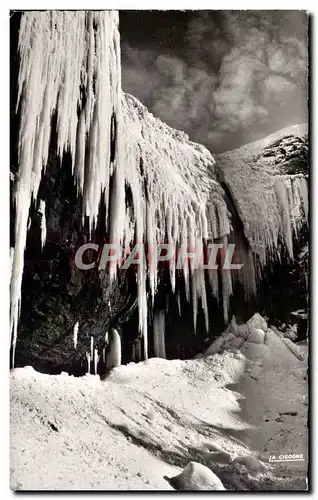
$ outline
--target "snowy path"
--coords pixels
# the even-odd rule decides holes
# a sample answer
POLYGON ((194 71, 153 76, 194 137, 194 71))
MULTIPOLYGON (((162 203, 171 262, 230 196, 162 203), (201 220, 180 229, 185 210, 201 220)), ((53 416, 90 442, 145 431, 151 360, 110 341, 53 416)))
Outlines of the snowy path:
POLYGON ((238 431, 235 435, 241 438, 243 442, 253 450, 257 450, 264 461, 268 461, 271 455, 277 456, 288 454, 303 454, 304 461, 276 463, 272 465, 277 472, 291 474, 297 472, 306 475, 308 464, 308 441, 307 420, 308 400, 306 347, 304 347, 305 357, 303 361, 298 360, 272 332, 267 332, 265 343, 266 348, 261 351, 262 345, 251 345, 247 342, 241 351, 249 358, 255 360, 247 364, 244 375, 238 383, 230 387, 241 393, 244 397, 241 402, 241 418, 251 426, 247 433, 238 431), (259 350, 257 358, 257 348, 259 350))

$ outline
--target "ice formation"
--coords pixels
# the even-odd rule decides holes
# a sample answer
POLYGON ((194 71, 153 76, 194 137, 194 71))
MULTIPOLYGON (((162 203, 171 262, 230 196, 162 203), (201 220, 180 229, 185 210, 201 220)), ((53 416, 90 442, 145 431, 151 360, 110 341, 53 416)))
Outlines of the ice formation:
MULTIPOLYGON (((230 233, 230 218, 222 189, 215 179, 213 158, 206 148, 189 141, 187 135, 171 128, 157 119, 134 97, 127 95, 123 98, 124 143, 125 182, 131 187, 135 220, 130 219, 128 210, 124 216, 124 241, 129 247, 135 239, 138 243, 145 242, 151 256, 146 273, 142 266, 138 267, 140 330, 146 340, 147 324, 147 293, 146 282, 149 278, 150 302, 153 302, 157 285, 157 268, 156 253, 152 251, 159 244, 164 242, 177 250, 169 261, 169 272, 172 291, 176 290, 176 265, 177 257, 182 251, 189 252, 200 249, 204 243, 222 240, 226 245, 226 235, 230 233)), ((196 270, 193 259, 184 260, 182 272, 185 283, 187 299, 192 302, 194 323, 195 329, 199 301, 201 301, 208 330, 208 312, 203 261, 196 270)), ((117 233, 114 240, 122 242, 121 235, 117 233)), ((144 341, 144 356, 147 357, 147 345, 144 341)))
POLYGON ((42 250, 44 246, 46 241, 46 215, 45 208, 46 206, 45 201, 40 199, 38 212, 41 216, 41 221, 40 225, 41 231, 41 244, 42 250))
MULTIPOLYGON (((287 249, 289 257, 293 260, 293 235, 297 235, 299 229, 304 222, 308 222, 308 181, 305 175, 300 174, 288 175, 281 173, 272 168, 272 172, 260 163, 254 162, 250 152, 247 158, 244 147, 234 151, 218 155, 217 162, 223 176, 224 181, 230 190, 244 226, 244 232, 252 251, 258 258, 262 267, 268 260, 279 257, 282 246, 287 249)), ((260 150, 253 151, 251 144, 250 150, 254 153, 255 157, 259 156, 260 150)))
POLYGON ((109 370, 113 368, 121 365, 122 354, 121 351, 122 350, 121 345, 121 340, 120 336, 118 332, 115 328, 111 328, 110 333, 110 338, 109 349, 106 356, 106 368, 109 370))
POLYGON ((79 322, 76 322, 73 329, 73 341, 74 347, 76 350, 77 346, 78 338, 79 322))
POLYGON ((94 352, 94 372, 95 376, 97 374, 97 370, 99 359, 98 351, 95 347, 94 352))
POLYGON ((165 341, 165 314, 163 310, 155 312, 154 316, 153 325, 153 331, 154 351, 155 357, 166 358, 165 341))
POLYGON ((92 335, 90 338, 90 359, 93 360, 94 354, 94 338, 92 335))
MULTIPOLYGON (((221 289, 224 318, 228 322, 228 306, 232 288, 231 273, 221 273, 221 285, 217 273, 203 268, 203 262, 195 269, 191 258, 184 262, 181 272, 176 270, 176 259, 180 252, 202 247, 208 243, 221 243, 226 246, 232 227, 225 194, 216 177, 215 162, 207 149, 189 141, 187 135, 171 128, 152 116, 140 102, 121 91, 120 48, 117 13, 113 11, 59 11, 31 12, 22 15, 19 37, 20 61, 18 103, 21 113, 19 144, 19 173, 15 187, 16 221, 11 286, 11 323, 13 358, 16 341, 29 210, 32 199, 36 200, 42 172, 46 167, 49 153, 52 115, 56 115, 57 152, 61 159, 65 151, 71 154, 74 180, 82 198, 83 222, 87 216, 90 230, 96 225, 100 200, 104 201, 106 208, 106 224, 109 240, 129 253, 133 244, 145 245, 148 250, 147 264, 137 266, 136 277, 138 285, 139 329, 143 337, 144 359, 148 354, 148 307, 153 305, 158 283, 158 263, 154 249, 158 243, 166 243, 176 248, 175 257, 169 260, 170 287, 179 295, 177 279, 184 279, 187 300, 192 303, 195 330, 199 305, 203 308, 207 330, 209 324, 206 288, 207 281, 218 300, 221 289), (126 188, 131 192, 132 202, 127 201, 126 188)), ((243 219, 245 233, 253 251, 264 261, 268 252, 275 253, 281 238, 292 257, 292 233, 297 229, 303 210, 308 211, 307 182, 302 176, 267 177, 265 185, 258 179, 251 208, 253 217, 243 219)), ((240 246, 244 266, 242 273, 236 273, 249 289, 254 289, 253 257, 240 246)), ((164 317, 161 312, 155 318, 153 327, 158 354, 164 356, 164 317)), ((45 242, 45 204, 42 199, 39 204, 44 220, 41 227, 42 247, 45 242)), ((242 185, 241 177, 249 173, 244 169, 228 183, 242 185)), ((116 279, 117 267, 114 262, 109 269, 111 279, 116 279)), ((94 356, 92 342, 91 353, 87 355, 89 366, 94 356)))
POLYGON ((31 200, 36 199, 42 172, 46 166, 49 152, 52 114, 57 114, 57 146, 60 157, 67 151, 71 152, 74 175, 79 192, 83 193, 83 214, 89 216, 91 228, 96 221, 101 193, 107 201, 110 169, 116 169, 116 162, 110 163, 111 141, 115 121, 119 120, 121 92, 120 49, 118 26, 118 13, 114 11, 58 11, 34 12, 23 12, 19 34, 19 47, 20 60, 17 109, 20 105, 21 115, 19 142, 19 174, 15 189, 16 218, 15 223, 15 246, 10 293, 10 327, 12 336, 13 360, 17 334, 28 217, 31 200))
POLYGON ((87 374, 90 374, 91 368, 91 357, 90 353, 86 352, 87 366, 87 374))

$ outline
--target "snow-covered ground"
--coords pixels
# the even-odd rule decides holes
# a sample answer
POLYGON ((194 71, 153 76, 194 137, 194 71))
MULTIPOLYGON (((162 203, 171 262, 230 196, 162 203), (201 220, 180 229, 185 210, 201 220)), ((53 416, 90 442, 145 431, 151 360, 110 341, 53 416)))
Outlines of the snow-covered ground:
POLYGON ((307 413, 306 346, 298 346, 297 357, 278 335, 268 329, 260 344, 257 336, 227 334, 227 349, 200 359, 183 361, 154 358, 142 363, 118 367, 102 382, 99 377, 90 375, 80 378, 69 377, 65 374, 54 376, 37 373, 30 367, 14 369, 11 374, 11 488, 19 490, 79 490, 173 490, 172 486, 164 477, 176 476, 191 460, 206 465, 215 472, 227 489, 292 490, 306 490, 307 458, 307 413), (269 463, 269 456, 294 453, 303 454, 305 461, 269 463), (232 346, 241 342, 240 351, 232 346), (247 461, 246 456, 255 457, 247 461))

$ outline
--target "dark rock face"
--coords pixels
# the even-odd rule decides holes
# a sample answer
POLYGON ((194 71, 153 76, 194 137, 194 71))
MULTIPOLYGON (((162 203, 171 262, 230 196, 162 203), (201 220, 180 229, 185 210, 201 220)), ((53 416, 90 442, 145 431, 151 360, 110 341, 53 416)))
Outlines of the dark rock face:
POLYGON ((296 174, 300 173, 304 174, 308 174, 308 136, 300 137, 293 135, 287 135, 278 140, 263 150, 262 155, 263 160, 266 159, 272 162, 279 167, 282 173, 287 174, 296 174))
POLYGON ((296 340, 304 340, 307 334, 308 322, 307 316, 304 315, 297 319, 292 313, 299 310, 303 310, 308 312, 308 296, 309 292, 308 281, 308 241, 309 235, 308 228, 304 227, 298 237, 294 242, 294 247, 295 257, 294 262, 290 262, 287 258, 283 258, 281 262, 270 263, 263 271, 264 278, 260 284, 258 292, 258 303, 261 304, 259 311, 268 317, 270 323, 280 327, 284 324, 298 324, 298 335, 296 340))

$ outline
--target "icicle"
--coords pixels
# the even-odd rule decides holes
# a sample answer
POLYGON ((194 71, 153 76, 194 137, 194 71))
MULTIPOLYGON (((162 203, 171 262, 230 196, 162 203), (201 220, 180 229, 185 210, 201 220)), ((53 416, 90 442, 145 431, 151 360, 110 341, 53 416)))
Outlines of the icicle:
POLYGON ((226 235, 222 239, 223 243, 223 247, 224 251, 222 253, 221 265, 222 285, 223 310, 224 321, 225 325, 229 323, 229 299, 233 292, 232 287, 232 280, 230 272, 228 269, 224 269, 224 262, 225 256, 227 249, 228 239, 226 235))
POLYGON ((286 183, 286 179, 279 177, 276 182, 275 189, 276 187, 276 194, 279 206, 280 211, 281 223, 281 232, 282 238, 287 248, 290 258, 293 259, 293 252, 292 229, 290 213, 290 209, 288 201, 288 196, 286 183))
POLYGON ((161 311, 156 311, 154 315, 153 326, 154 351, 155 357, 166 358, 165 341, 165 316, 164 311, 160 310, 161 311))
MULTIPOLYGON (((170 207, 167 207, 167 222, 166 220, 167 225, 166 229, 168 237, 168 243, 169 247, 174 248, 175 246, 174 240, 172 234, 172 228, 173 220, 172 211, 170 207)), ((175 291, 175 258, 171 258, 169 261, 169 269, 170 281, 173 294, 175 291)))
POLYGON ((76 350, 77 346, 78 338, 79 322, 76 322, 73 329, 73 341, 74 347, 76 350))
POLYGON ((41 214, 41 221, 40 225, 41 229, 41 244, 42 250, 44 246, 46 241, 46 232, 47 234, 46 225, 46 221, 45 206, 45 202, 44 200, 40 200, 38 212, 41 214))
POLYGON ((99 359, 98 351, 95 347, 94 352, 94 373, 96 376, 97 372, 97 368, 99 359))
POLYGON ((198 239, 196 243, 196 249, 197 255, 196 264, 197 268, 195 271, 195 276, 196 288, 197 300, 201 299, 201 305, 204 313, 206 330, 208 333, 209 329, 209 320, 207 300, 206 293, 205 276, 204 267, 203 269, 204 261, 203 245, 202 240, 198 239))
POLYGON ((198 269, 197 272, 197 277, 196 282, 197 280, 198 294, 201 299, 202 308, 204 313, 205 321, 206 332, 209 332, 209 320, 208 307, 206 293, 205 277, 205 273, 203 269, 198 269))
POLYGON ((88 374, 90 374, 91 364, 91 357, 90 353, 86 352, 86 357, 88 366, 87 373, 88 374))
POLYGON ((308 189, 307 180, 305 177, 301 176, 297 176, 294 181, 295 187, 298 192, 301 199, 302 205, 303 207, 306 220, 308 220, 308 189))
POLYGON ((303 177, 301 177, 300 180, 300 193, 302 200, 305 214, 307 221, 308 219, 308 189, 307 180, 303 177))
POLYGON ((219 294, 218 279, 218 275, 216 270, 212 269, 208 269, 208 278, 212 291, 213 296, 216 298, 217 302, 219 302, 219 294))
POLYGON ((149 271, 149 279, 152 305, 153 305, 156 288, 156 282, 157 260, 157 252, 155 234, 153 224, 154 222, 153 217, 154 213, 153 204, 150 199, 146 214, 147 226, 147 234, 148 256, 147 256, 149 271))
POLYGON ((94 338, 92 335, 90 338, 90 357, 91 361, 93 359, 94 347, 94 338))
MULTIPOLYGON (((19 35, 20 64, 18 82, 18 97, 16 108, 21 102, 21 115, 19 137, 19 174, 17 178, 15 197, 16 209, 15 232, 15 245, 10 292, 10 326, 13 357, 12 362, 13 367, 21 294, 21 288, 29 209, 32 198, 36 199, 43 169, 47 164, 51 132, 52 115, 57 114, 57 146, 60 157, 66 151, 70 151, 78 192, 84 192, 84 214, 89 216, 90 227, 95 224, 102 190, 107 198, 110 171, 111 123, 119 118, 121 101, 118 13, 113 11, 27 11, 22 14, 19 35), (86 148, 89 152, 86 165, 85 152, 86 148), (87 102, 82 110, 84 96, 87 102)), ((42 235, 42 247, 46 237, 45 220, 43 216, 42 235)), ((116 141, 117 152, 121 149, 119 136, 116 141)), ((42 203, 43 214, 46 207, 42 203)))
POLYGON ((111 327, 110 334, 110 348, 108 354, 107 352, 106 361, 106 368, 109 370, 113 368, 121 365, 121 339, 119 334, 116 329, 112 328, 111 327))
POLYGON ((198 309, 198 298, 197 289, 196 276, 196 272, 192 272, 191 275, 191 297, 192 301, 193 321, 194 333, 196 333, 196 328, 198 309))
POLYGON ((178 311, 180 317, 181 315, 181 305, 180 294, 178 291, 177 295, 176 299, 177 298, 178 311))
POLYGON ((9 264, 10 268, 10 280, 11 278, 12 272, 12 268, 14 256, 14 247, 10 247, 10 260, 9 264))

